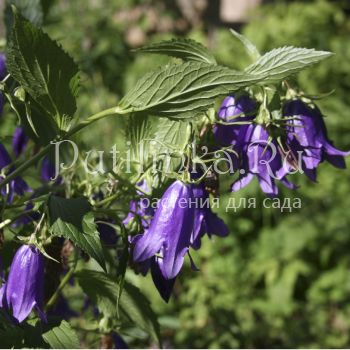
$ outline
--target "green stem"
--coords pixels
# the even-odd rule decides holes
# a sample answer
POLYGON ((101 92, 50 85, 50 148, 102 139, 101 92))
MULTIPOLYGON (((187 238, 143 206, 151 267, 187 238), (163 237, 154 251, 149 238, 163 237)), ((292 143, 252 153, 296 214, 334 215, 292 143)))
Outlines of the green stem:
POLYGON ((52 307, 56 302, 59 296, 63 289, 69 281, 73 275, 75 271, 77 264, 78 261, 77 256, 73 265, 67 273, 63 278, 60 283, 58 287, 47 303, 45 308, 45 312, 46 311, 52 307))
MULTIPOLYGON (((91 116, 86 119, 78 124, 73 128, 69 131, 63 135, 57 138, 56 141, 63 140, 72 136, 87 126, 105 117, 110 116, 116 114, 125 114, 128 112, 122 110, 118 107, 112 107, 114 108, 107 109, 91 116)), ((51 148, 55 144, 51 143, 43 148, 33 157, 27 161, 22 164, 11 173, 7 177, 1 181, 0 185, 0 189, 4 187, 7 184, 18 176, 24 171, 30 167, 47 154, 51 148)))

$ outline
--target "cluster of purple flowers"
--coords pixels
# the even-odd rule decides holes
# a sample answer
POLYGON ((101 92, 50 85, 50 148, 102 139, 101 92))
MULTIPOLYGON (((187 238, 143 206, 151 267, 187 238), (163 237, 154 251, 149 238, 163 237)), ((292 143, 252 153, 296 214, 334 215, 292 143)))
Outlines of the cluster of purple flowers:
POLYGON ((256 122, 257 110, 257 103, 247 95, 236 97, 232 96, 225 98, 219 111, 219 118, 226 124, 217 124, 214 129, 214 134, 218 143, 227 146, 232 146, 237 153, 237 157, 233 155, 235 168, 239 173, 239 177, 232 185, 232 191, 236 192, 249 184, 253 178, 257 178, 262 191, 269 196, 275 196, 279 193, 276 182, 280 182, 288 188, 295 190, 296 186, 288 181, 287 175, 298 171, 307 175, 311 180, 316 181, 316 169, 321 162, 327 161, 339 168, 345 168, 344 157, 350 154, 336 149, 328 138, 323 116, 317 106, 308 104, 300 99, 289 100, 284 104, 282 112, 285 123, 280 125, 272 120, 267 123, 256 122), (279 137, 274 137, 275 133, 279 137))
MULTIPOLYGON (((139 270, 144 274, 151 270, 153 281, 163 299, 168 301, 172 292, 175 280, 183 265, 185 257, 189 252, 190 247, 197 250, 200 246, 202 237, 206 234, 210 235, 226 236, 229 232, 227 227, 221 219, 217 217, 208 206, 200 206, 199 203, 207 203, 208 194, 203 184, 186 184, 178 180, 169 186, 158 203, 157 210, 142 205, 142 198, 137 202, 131 202, 131 212, 123 223, 128 224, 136 215, 140 217, 144 233, 139 234, 132 238, 133 252, 133 261, 139 265, 139 270)), ((147 188, 145 181, 140 186, 147 188)))

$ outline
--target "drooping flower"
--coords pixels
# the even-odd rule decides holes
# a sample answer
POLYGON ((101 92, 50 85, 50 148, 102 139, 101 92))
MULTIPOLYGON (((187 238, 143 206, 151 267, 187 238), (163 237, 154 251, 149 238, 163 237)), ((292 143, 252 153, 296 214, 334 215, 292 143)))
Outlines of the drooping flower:
POLYGON ((17 157, 24 152, 25 149, 29 140, 29 139, 25 132, 23 127, 17 127, 15 131, 13 136, 12 145, 14 153, 17 157))
POLYGON ((228 228, 222 219, 221 219, 214 213, 212 211, 209 205, 209 195, 205 188, 204 184, 200 184, 198 185, 192 185, 193 194, 196 199, 196 204, 194 220, 194 225, 191 240, 191 247, 195 249, 199 249, 201 245, 201 239, 206 233, 210 238, 213 234, 221 237, 227 236, 229 232, 228 228))
POLYGON ((4 299, 6 304, 6 308, 13 311, 12 312, 13 317, 20 323, 26 319, 34 308, 37 310, 42 320, 46 320, 45 314, 42 310, 43 304, 44 272, 44 258, 37 248, 28 245, 24 245, 16 252, 11 265, 9 275, 6 284, 4 299))
MULTIPOLYGON (((12 202, 13 200, 14 194, 18 194, 19 196, 23 196, 25 192, 30 192, 32 191, 26 183, 21 177, 16 177, 14 180, 10 181, 8 188, 5 185, 1 190, 1 194, 4 196, 8 195, 8 202, 12 202)), ((11 164, 12 160, 5 147, 0 142, 0 171, 5 167, 11 164)), ((9 169, 9 173, 15 169, 13 168, 9 169)), ((1 182, 2 178, 0 175, 0 180, 1 182)))
POLYGON ((149 227, 144 234, 137 236, 134 240, 135 244, 133 254, 133 258, 135 262, 142 262, 156 256, 159 257, 158 261, 159 267, 164 278, 169 279, 175 278, 179 272, 183 264, 185 255, 189 250, 194 221, 194 206, 192 205, 194 197, 191 186, 185 184, 180 181, 175 181, 165 192, 159 202, 159 205, 149 227))
POLYGON ((270 137, 264 126, 257 124, 250 124, 247 128, 242 130, 237 137, 241 146, 240 153, 240 163, 239 176, 238 180, 234 182, 231 189, 235 192, 245 187, 256 177, 263 192, 270 196, 275 196, 279 193, 276 181, 279 181, 288 188, 293 189, 296 187, 285 178, 288 173, 288 167, 284 166, 284 158, 280 151, 280 147, 274 139, 270 137))
POLYGON ((123 220, 123 224, 126 226, 135 219, 140 219, 143 230, 147 230, 153 217, 155 212, 155 211, 150 204, 149 200, 145 197, 145 193, 149 193, 150 191, 149 187, 146 180, 141 180, 136 186, 141 190, 137 190, 137 194, 141 197, 137 200, 131 200, 130 205, 128 216, 123 220))
POLYGON ((0 308, 4 307, 3 306, 3 301, 5 289, 5 284, 4 273, 2 259, 0 255, 0 278, 2 285, 1 283, 0 292, 0 308))
POLYGON ((118 333, 114 332, 112 333, 112 337, 114 344, 115 349, 127 349, 129 348, 127 344, 126 344, 124 340, 118 333))
POLYGON ((0 80, 2 80, 6 77, 7 73, 6 64, 6 56, 4 54, 0 53, 0 80))
POLYGON ((287 102, 284 106, 284 116, 291 117, 289 124, 286 128, 287 132, 287 144, 290 150, 295 155, 294 159, 298 157, 298 151, 301 155, 302 161, 302 169, 309 178, 314 181, 316 180, 316 169, 320 163, 326 160, 337 168, 346 168, 344 157, 350 154, 350 152, 341 151, 334 147, 331 141, 328 139, 326 126, 324 122, 322 114, 318 108, 307 104, 300 100, 293 100, 287 102))
POLYGON ((248 124, 237 124, 237 122, 248 122, 253 120, 255 116, 254 113, 257 105, 255 101, 245 94, 237 97, 233 96, 227 96, 223 101, 219 110, 218 115, 220 119, 224 122, 228 123, 232 123, 232 125, 228 125, 216 124, 213 131, 216 141, 220 144, 225 146, 232 145, 238 146, 239 138, 236 136, 248 127, 248 124))

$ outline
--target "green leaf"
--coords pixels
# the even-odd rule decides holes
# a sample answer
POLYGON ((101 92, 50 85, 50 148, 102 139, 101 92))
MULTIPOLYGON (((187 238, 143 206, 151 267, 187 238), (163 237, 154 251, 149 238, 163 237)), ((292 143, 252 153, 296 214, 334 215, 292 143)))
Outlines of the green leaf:
POLYGON ((6 8, 5 13, 5 17, 6 27, 9 34, 13 24, 13 16, 11 8, 11 5, 14 5, 18 10, 21 15, 32 23, 37 26, 41 26, 43 24, 44 14, 42 3, 42 0, 7 0, 6 8))
POLYGON ((149 73, 139 80, 134 89, 130 90, 124 97, 120 103, 119 107, 122 113, 133 112, 148 111, 152 114, 159 116, 163 116, 180 119, 192 117, 205 111, 212 105, 217 97, 263 81, 264 75, 237 72, 225 67, 210 65, 204 63, 192 62, 188 62, 180 65, 173 64, 149 73))
POLYGON ((141 292, 138 288, 129 283, 125 282, 123 291, 120 300, 120 305, 122 309, 130 319, 132 321, 139 327, 151 336, 151 338, 161 344, 160 333, 157 317, 152 309, 149 301, 141 292))
POLYGON ((98 262, 105 271, 105 261, 102 247, 97 229, 91 209, 89 202, 84 198, 67 199, 55 196, 51 196, 48 203, 50 219, 50 231, 53 235, 62 236, 70 240, 98 262))
POLYGON ((71 327, 67 321, 63 320, 57 325, 55 325, 49 330, 42 335, 45 341, 49 344, 51 348, 56 349, 79 349, 80 347, 79 341, 76 333, 71 327))
POLYGON ((71 57, 63 51, 61 47, 46 34, 41 30, 25 19, 14 8, 14 23, 7 49, 7 67, 10 74, 25 90, 33 99, 47 114, 46 118, 52 117, 60 129, 66 129, 76 110, 76 102, 75 98, 77 93, 79 80, 78 75, 78 69, 71 57))
POLYGON ((206 47, 199 43, 191 39, 183 39, 174 39, 157 43, 152 44, 141 48, 137 50, 141 52, 166 55, 174 57, 179 58, 185 61, 193 61, 202 62, 215 65, 216 61, 214 57, 211 53, 206 47))
POLYGON ((153 130, 151 121, 149 116, 145 115, 133 115, 129 118, 126 130, 126 137, 130 145, 130 157, 138 171, 145 171, 140 167, 147 168, 148 163, 150 155, 150 141, 153 137, 153 130))
POLYGON ((242 43, 245 48, 247 53, 249 56, 254 62, 259 59, 261 55, 260 54, 256 46, 249 40, 244 36, 232 29, 230 29, 231 32, 234 36, 237 39, 242 43))
POLYGON ((157 156, 158 161, 157 165, 157 169, 159 172, 158 176, 152 175, 152 187, 157 188, 166 180, 166 173, 173 173, 181 167, 183 159, 183 155, 185 148, 188 143, 190 134, 190 123, 186 120, 173 120, 165 118, 158 118, 157 121, 155 134, 150 147, 150 153, 157 156))
MULTIPOLYGON (((118 314, 117 305, 118 307, 119 289, 118 284, 109 276, 101 272, 89 270, 82 270, 75 274, 79 284, 83 290, 89 297, 92 301, 106 317, 115 318, 118 314)), ((151 336, 152 338, 160 343, 159 325, 156 316, 153 311, 148 300, 139 290, 139 289, 127 282, 125 282, 123 291, 119 300, 119 306, 124 315, 132 322, 151 336)))
POLYGON ((333 53, 325 51, 317 51, 313 49, 290 47, 282 47, 268 52, 259 58, 259 60, 247 68, 245 71, 250 74, 264 74, 267 78, 267 83, 276 82, 280 81, 292 74, 294 74, 333 55, 333 53))

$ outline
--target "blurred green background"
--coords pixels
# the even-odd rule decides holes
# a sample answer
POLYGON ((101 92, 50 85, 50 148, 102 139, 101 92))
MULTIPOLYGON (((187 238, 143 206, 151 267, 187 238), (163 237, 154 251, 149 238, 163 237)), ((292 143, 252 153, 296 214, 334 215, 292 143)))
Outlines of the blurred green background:
MULTIPOLYGON (((160 320, 165 346, 177 348, 231 348, 350 347, 350 178, 350 172, 338 170, 326 164, 321 164, 316 185, 302 178, 292 178, 301 186, 297 192, 283 191, 281 196, 302 198, 302 209, 281 213, 278 209, 244 208, 226 213, 223 205, 219 213, 232 230, 230 236, 224 239, 204 239, 202 249, 192 255, 201 272, 192 272, 188 265, 178 279, 170 302, 166 305, 160 298, 150 279, 136 276, 131 272, 128 276, 149 296, 160 320)), ((221 1, 81 0, 61 0, 54 2, 47 16, 45 28, 76 60, 83 71, 79 103, 80 115, 85 116, 115 104, 127 89, 143 74, 168 60, 162 57, 136 54, 132 49, 147 43, 176 36, 188 36, 202 42, 213 50, 219 62, 240 69, 251 63, 242 48, 227 29, 231 26, 241 31, 264 52, 277 46, 292 45, 309 47, 336 52, 334 57, 300 75, 298 80, 302 89, 312 95, 336 90, 331 96, 318 102, 325 115, 330 137, 340 149, 350 150, 350 1, 269 1, 249 10, 248 15, 241 20, 223 21, 217 13, 221 1)), ((115 143, 123 144, 124 125, 120 120, 108 119, 97 124, 84 135, 84 140, 98 149, 108 149, 115 143)), ((264 198, 256 185, 252 185, 234 197, 257 197, 260 204, 264 198)), ((149 346, 140 333, 139 338, 125 336, 132 346, 149 346)), ((229 181, 221 182, 222 202, 227 201, 232 194, 228 193, 229 181)))

